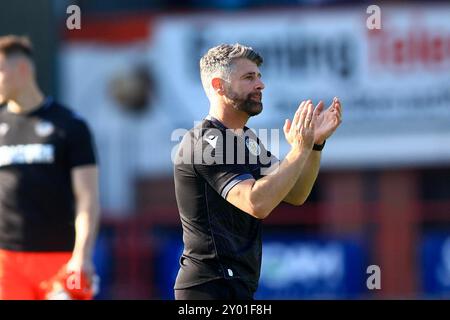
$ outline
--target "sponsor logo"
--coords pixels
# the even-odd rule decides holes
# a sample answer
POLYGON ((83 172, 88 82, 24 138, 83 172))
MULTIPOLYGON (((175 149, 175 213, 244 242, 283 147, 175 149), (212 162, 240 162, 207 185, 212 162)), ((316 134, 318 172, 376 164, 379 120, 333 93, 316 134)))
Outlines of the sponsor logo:
POLYGON ((217 136, 211 135, 207 137, 205 137, 205 140, 214 148, 216 148, 217 140, 217 136))
POLYGON ((53 145, 45 144, 31 144, 27 145, 22 145, 0 146, 0 166, 4 166, 18 164, 25 164, 48 163, 53 163, 55 156, 55 149, 53 145))

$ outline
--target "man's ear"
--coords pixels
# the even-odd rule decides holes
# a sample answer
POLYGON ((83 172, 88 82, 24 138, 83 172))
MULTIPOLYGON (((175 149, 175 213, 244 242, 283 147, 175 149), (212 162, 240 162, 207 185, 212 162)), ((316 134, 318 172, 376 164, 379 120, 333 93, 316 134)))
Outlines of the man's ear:
POLYGON ((224 91, 223 86, 222 79, 216 77, 211 80, 211 84, 215 92, 219 94, 220 95, 224 95, 225 92, 224 91))
POLYGON ((16 64, 17 69, 22 77, 29 75, 32 73, 32 69, 33 69, 31 62, 24 58, 20 57, 20 59, 17 59, 16 64))

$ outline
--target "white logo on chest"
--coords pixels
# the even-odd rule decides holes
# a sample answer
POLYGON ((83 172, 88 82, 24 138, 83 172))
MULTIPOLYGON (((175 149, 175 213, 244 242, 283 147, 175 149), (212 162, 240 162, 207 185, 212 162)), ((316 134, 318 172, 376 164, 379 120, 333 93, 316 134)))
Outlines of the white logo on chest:
POLYGON ((245 142, 248 149, 253 155, 258 156, 261 154, 261 149, 257 142, 255 140, 248 138, 247 138, 245 142))
POLYGON ((35 126, 35 131, 38 136, 42 137, 46 137, 50 135, 54 132, 54 126, 52 123, 45 121, 39 121, 35 126))
POLYGON ((0 123, 0 136, 5 136, 6 134, 9 130, 9 125, 6 123, 0 123))

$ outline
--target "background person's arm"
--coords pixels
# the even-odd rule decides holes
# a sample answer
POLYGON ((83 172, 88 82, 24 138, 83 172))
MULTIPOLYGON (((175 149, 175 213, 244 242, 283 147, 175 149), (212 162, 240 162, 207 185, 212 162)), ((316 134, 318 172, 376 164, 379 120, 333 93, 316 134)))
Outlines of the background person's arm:
POLYGON ((93 250, 98 230, 100 214, 98 195, 98 170, 96 165, 88 165, 73 168, 71 172, 72 176, 72 181, 76 204, 76 210, 75 227, 76 235, 75 244, 71 259, 67 265, 68 271, 84 272, 88 275, 92 276, 94 272, 94 268, 92 260, 93 250))

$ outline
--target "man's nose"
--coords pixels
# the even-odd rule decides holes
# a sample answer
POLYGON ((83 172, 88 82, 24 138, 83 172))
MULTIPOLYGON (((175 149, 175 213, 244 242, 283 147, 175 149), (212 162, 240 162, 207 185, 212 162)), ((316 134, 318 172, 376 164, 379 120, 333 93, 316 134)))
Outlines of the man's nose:
POLYGON ((265 87, 265 86, 261 79, 259 79, 258 78, 257 83, 255 88, 258 90, 262 91, 265 87))

